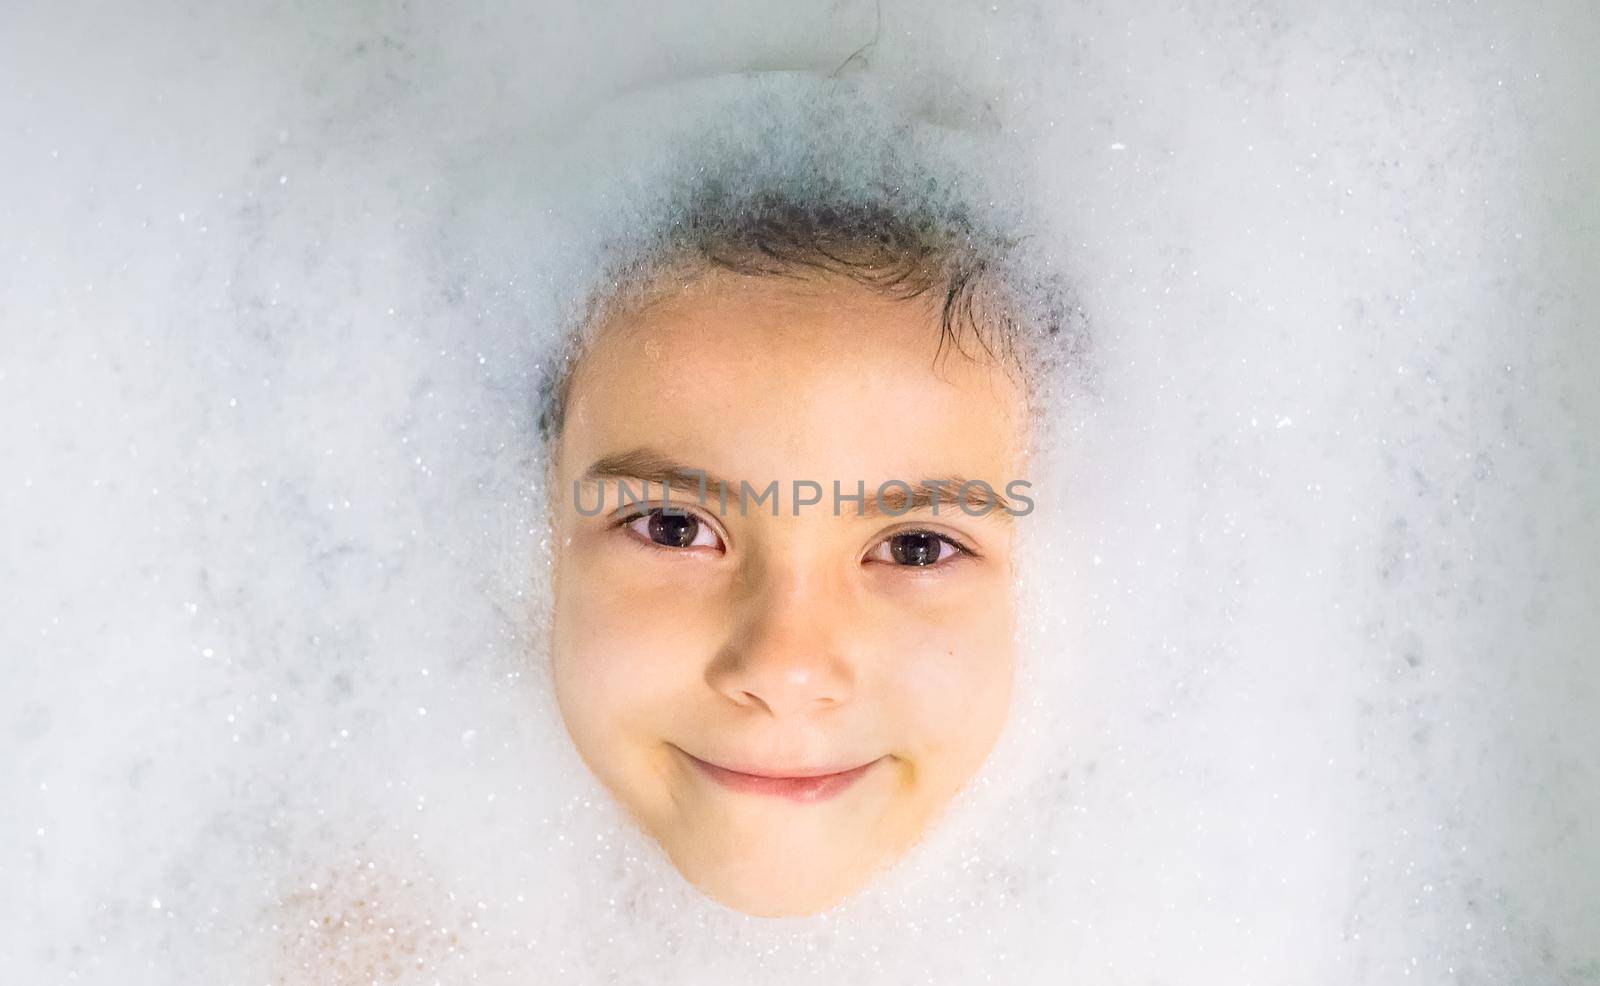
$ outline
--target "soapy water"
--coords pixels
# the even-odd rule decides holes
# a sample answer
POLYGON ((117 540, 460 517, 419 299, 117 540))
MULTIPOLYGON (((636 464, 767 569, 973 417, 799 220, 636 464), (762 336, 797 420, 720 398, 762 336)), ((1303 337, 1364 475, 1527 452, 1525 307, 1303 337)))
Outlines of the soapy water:
MULTIPOLYGON (((519 10, 511 6, 96 10, 68 5, 5 13, 0 303, 0 592, 3 642, 0 966, 17 982, 1074 982, 1579 983, 1600 981, 1600 735, 1595 647, 1597 282, 1595 14, 1579 4, 1457 7, 1151 4, 1131 8, 866 5, 519 10), (1069 277, 1088 343, 1078 369, 1048 378, 1050 443, 1024 558, 1024 660, 1012 723, 985 772, 903 864, 834 913, 800 921, 747 918, 707 901, 631 826, 575 758, 541 673, 543 475, 531 411, 551 332, 607 231, 630 229, 663 199, 650 136, 585 124, 643 104, 668 127, 716 124, 650 94, 717 90, 750 71, 802 104, 828 75, 866 85, 960 146, 1005 150, 983 173, 997 201, 1028 201, 1038 257, 1069 277)), ((763 121, 727 113, 720 139, 738 147, 763 121)), ((829 140, 775 143, 769 166, 829 140)))

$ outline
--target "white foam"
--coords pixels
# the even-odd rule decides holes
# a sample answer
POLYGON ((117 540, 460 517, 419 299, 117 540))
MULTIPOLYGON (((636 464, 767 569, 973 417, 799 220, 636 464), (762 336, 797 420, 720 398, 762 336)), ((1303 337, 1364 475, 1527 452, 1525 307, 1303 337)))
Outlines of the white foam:
MULTIPOLYGON (((323 966, 327 981, 1064 982, 1583 982, 1600 980, 1597 676, 1596 340, 1595 17, 1579 5, 1399 12, 1379 3, 1306 14, 1214 2, 1065 10, 895 5, 877 9, 674 8, 615 17, 484 4, 444 11, 39 8, 0 34, 0 131, 9 135, 0 200, 0 647, 8 682, 0 691, 0 964, 16 982, 272 982, 304 958, 391 942, 392 969, 323 966), (747 68, 825 76, 840 66, 901 111, 952 132, 950 148, 1008 147, 985 180, 1035 203, 1039 252, 1071 277, 1092 336, 1087 374, 1059 376, 1025 584, 1028 658, 1012 724, 987 772, 903 867, 835 913, 799 922, 746 918, 700 898, 607 799, 570 750, 540 670, 544 546, 532 390, 571 287, 594 270, 597 237, 662 199, 651 137, 591 170, 571 137, 597 107, 645 107, 665 127, 698 125, 650 92, 713 92, 747 68), (632 180, 630 196, 596 203, 573 190, 632 180)), ((852 141, 843 128, 768 148, 775 167, 852 141)), ((760 121, 727 119, 731 143, 760 121)))

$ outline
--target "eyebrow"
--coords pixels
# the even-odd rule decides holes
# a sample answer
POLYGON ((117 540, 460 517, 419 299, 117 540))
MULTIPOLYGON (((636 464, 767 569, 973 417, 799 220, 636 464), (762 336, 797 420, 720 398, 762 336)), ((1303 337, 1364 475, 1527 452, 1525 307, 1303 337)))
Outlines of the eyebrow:
MULTIPOLYGON (((957 507, 965 502, 968 510, 979 511, 964 516, 1011 519, 1011 501, 987 484, 969 487, 964 497, 960 491, 969 481, 956 474, 915 481, 899 481, 878 494, 862 480, 863 501, 857 504, 857 516, 874 517, 886 514, 898 516, 913 512, 932 509, 935 505, 957 507)), ((742 482, 726 479, 677 461, 651 448, 641 447, 601 457, 585 471, 581 482, 591 483, 609 479, 632 479, 679 489, 704 490, 704 502, 714 499, 719 503, 738 502, 742 482)), ((841 485, 839 503, 854 503, 855 491, 841 485)), ((829 502, 832 488, 825 488, 817 507, 829 502)), ((758 494, 767 488, 744 483, 758 494)))

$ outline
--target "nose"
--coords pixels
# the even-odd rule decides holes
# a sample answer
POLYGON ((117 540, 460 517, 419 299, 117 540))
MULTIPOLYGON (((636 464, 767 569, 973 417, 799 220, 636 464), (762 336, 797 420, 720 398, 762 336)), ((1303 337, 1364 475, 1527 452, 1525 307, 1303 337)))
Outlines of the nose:
POLYGON ((734 628, 725 646, 706 670, 707 683, 740 705, 763 709, 776 718, 797 716, 849 702, 855 686, 855 663, 850 652, 852 608, 847 587, 829 580, 823 573, 787 570, 753 573, 735 607, 734 628))

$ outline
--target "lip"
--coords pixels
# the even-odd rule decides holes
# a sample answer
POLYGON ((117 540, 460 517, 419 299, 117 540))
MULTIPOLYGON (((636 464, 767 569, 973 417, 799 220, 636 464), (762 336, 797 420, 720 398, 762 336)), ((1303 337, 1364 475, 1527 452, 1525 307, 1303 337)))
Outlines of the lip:
POLYGON ((813 803, 837 796, 865 775, 881 758, 845 770, 786 769, 781 772, 751 767, 736 769, 711 763, 682 751, 703 775, 726 788, 743 793, 767 795, 804 803, 813 803))

